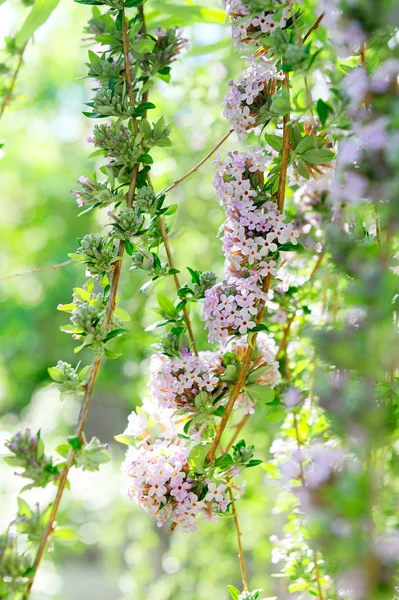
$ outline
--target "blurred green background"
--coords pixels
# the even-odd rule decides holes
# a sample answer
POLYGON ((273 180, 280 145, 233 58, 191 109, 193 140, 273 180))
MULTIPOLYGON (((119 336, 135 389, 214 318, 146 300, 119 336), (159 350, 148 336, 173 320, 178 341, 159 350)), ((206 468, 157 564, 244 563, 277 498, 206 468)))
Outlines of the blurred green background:
MULTIPOLYGON (((56 543, 54 553, 47 554, 34 588, 33 599, 81 600, 86 599, 184 600, 228 599, 227 585, 240 583, 234 528, 230 519, 223 519, 217 524, 203 524, 199 533, 187 534, 177 531, 171 536, 122 496, 119 471, 124 449, 112 441, 114 435, 124 430, 129 412, 139 403, 147 382, 148 361, 156 336, 143 330, 154 318, 154 290, 138 293, 144 279, 140 273, 129 271, 126 263, 120 288, 120 305, 131 314, 130 335, 114 344, 123 357, 103 364, 85 431, 88 438, 95 435, 109 444, 113 460, 98 473, 72 472, 71 490, 65 493, 58 522, 75 525, 81 540, 67 548, 56 543)), ((105 213, 95 212, 79 217, 75 200, 68 192, 80 175, 93 173, 96 164, 85 157, 92 151, 86 140, 94 123, 80 114, 90 97, 88 82, 84 78, 88 41, 82 41, 82 29, 91 12, 89 7, 77 5, 71 0, 62 0, 48 22, 36 34, 34 43, 29 44, 13 102, 0 123, 1 159, 0 277, 36 267, 64 262, 77 245, 76 238, 87 232, 98 232, 106 221, 105 213)), ((56 389, 49 387, 47 368, 61 359, 76 364, 71 338, 58 330, 66 317, 56 311, 57 304, 70 302, 72 288, 84 282, 84 270, 76 264, 65 268, 0 280, 1 323, 0 396, 1 442, 25 423, 40 429, 49 450, 56 447, 72 429, 80 406, 70 398, 61 404, 56 389)), ((239 53, 232 49, 229 30, 218 8, 207 24, 202 17, 185 29, 193 47, 175 64, 170 85, 160 81, 151 99, 158 107, 151 115, 156 120, 161 113, 174 124, 171 149, 157 149, 152 173, 158 192, 194 166, 230 129, 222 114, 222 102, 229 79, 238 75, 245 67, 239 53)), ((223 217, 211 184, 214 170, 210 162, 171 193, 169 200, 179 204, 172 241, 177 266, 223 272, 221 245, 216 236, 223 217)), ((264 588, 266 598, 284 590, 282 580, 271 577, 269 536, 281 529, 284 518, 270 513, 275 492, 261 467, 247 471, 247 490, 238 507, 252 588, 264 588)), ((0 462, 0 524, 2 528, 16 514, 16 496, 24 482, 12 473, 12 469, 0 462)), ((25 16, 19 2, 7 2, 0 7, 0 37, 15 32, 25 16)), ((250 423, 245 440, 258 445, 257 457, 268 459, 268 444, 274 432, 264 430, 261 408, 256 423, 250 423)), ((148 1, 149 30, 160 24, 184 23, 186 18, 178 13, 168 20, 152 1, 148 1)), ((49 502, 54 495, 53 488, 23 494, 29 502, 49 502)), ((194 315, 195 329, 201 343, 206 341, 199 315, 194 315)), ((234 135, 221 149, 222 156, 230 149, 242 148, 234 135)), ((90 361, 89 353, 81 359, 90 361)))

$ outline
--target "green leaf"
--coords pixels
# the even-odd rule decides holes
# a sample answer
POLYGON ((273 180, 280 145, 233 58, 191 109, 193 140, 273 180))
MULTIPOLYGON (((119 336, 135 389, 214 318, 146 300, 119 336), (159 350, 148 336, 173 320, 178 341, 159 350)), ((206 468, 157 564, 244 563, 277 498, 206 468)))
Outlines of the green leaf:
POLYGON ((266 403, 272 402, 275 396, 275 392, 269 387, 265 385, 255 384, 248 385, 246 389, 248 394, 255 402, 259 402, 266 403))
POLYGON ((59 527, 52 532, 52 537, 60 541, 67 542, 75 542, 79 540, 79 536, 76 530, 71 527, 63 526, 59 527))
POLYGON ((80 450, 82 447, 82 442, 78 435, 71 435, 73 436, 68 436, 67 440, 69 445, 70 445, 73 450, 80 450))
POLYGON ((15 38, 15 42, 18 47, 22 48, 28 41, 39 27, 45 23, 58 4, 60 0, 36 0, 25 20, 20 31, 15 38))
POLYGON ((294 244, 290 242, 287 242, 278 247, 278 251, 288 251, 303 252, 306 250, 305 249, 301 243, 294 244))
POLYGON ((130 315, 127 311, 119 307, 115 309, 114 314, 116 318, 122 321, 127 322, 131 321, 131 319, 130 315))
POLYGON ((106 348, 104 348, 104 353, 107 358, 111 360, 113 360, 118 359, 121 355, 120 353, 116 353, 111 351, 106 348))
POLYGON ((264 137, 267 144, 271 146, 275 151, 281 152, 283 144, 283 142, 282 137, 272 134, 265 134, 264 137))
POLYGON ((124 11, 120 10, 117 15, 116 19, 115 20, 115 26, 118 31, 122 31, 123 21, 123 12, 124 11))
POLYGON ((64 459, 65 458, 68 456, 70 449, 70 448, 69 444, 61 444, 56 448, 56 452, 61 455, 64 459))
POLYGON ((231 382, 235 382, 238 376, 238 368, 234 365, 231 364, 226 367, 224 374, 219 378, 223 381, 231 382))
POLYGON ((97 65, 101 63, 102 61, 101 57, 97 54, 91 50, 89 48, 88 53, 89 59, 91 64, 93 65, 97 65))
POLYGON ((258 459, 252 459, 244 466, 247 468, 249 468, 257 466, 263 463, 263 461, 258 459))
POLYGON ((7 456, 3 458, 4 462, 9 465, 15 467, 21 467, 25 466, 26 462, 26 461, 22 459, 15 456, 7 456))
POLYGON ((318 115, 323 126, 324 126, 328 118, 329 114, 333 112, 333 111, 329 104, 327 104, 324 100, 320 98, 317 102, 317 106, 316 107, 318 115))
POLYGON ((50 376, 52 380, 58 383, 63 383, 65 380, 65 374, 61 370, 54 367, 52 367, 47 369, 50 376))
POLYGON ((178 205, 176 204, 172 204, 172 205, 168 207, 164 214, 167 216, 174 214, 177 210, 178 209, 178 205))
POLYGON ((295 154, 301 155, 309 150, 315 150, 319 149, 320 145, 322 144, 322 140, 321 140, 315 135, 310 135, 308 136, 304 136, 298 143, 295 148, 295 154))
POLYGON ((142 38, 144 39, 140 39, 136 40, 132 46, 133 50, 141 54, 145 54, 151 52, 153 49, 156 43, 155 41, 149 38, 142 38))
POLYGON ((147 153, 145 153, 138 158, 138 162, 146 164, 153 164, 153 158, 147 153))
POLYGON ((104 343, 105 343, 112 339, 120 336, 125 335, 128 333, 128 330, 121 328, 117 328, 119 329, 115 329, 108 333, 104 340, 103 339, 104 343))
POLYGON ((221 25, 225 25, 226 15, 224 10, 217 8, 211 8, 196 6, 189 6, 180 4, 170 3, 163 0, 154 0, 151 5, 170 16, 170 19, 162 18, 162 26, 186 25, 186 26, 197 22, 204 23, 213 23, 221 25))
POLYGON ((205 465, 204 465, 207 453, 211 444, 202 444, 194 447, 191 451, 188 458, 189 463, 196 473, 202 474, 205 470, 205 465))
POLYGON ((177 315, 177 311, 172 301, 163 294, 158 294, 157 296, 157 300, 160 308, 163 314, 167 317, 172 319, 176 317, 177 315))
POLYGON ((225 454, 217 459, 214 463, 214 466, 220 469, 221 470, 226 470, 230 468, 234 463, 233 459, 230 454, 225 454))
POLYGON ((200 283, 200 280, 201 272, 193 269, 189 267, 186 267, 189 272, 190 273, 192 278, 192 282, 198 284, 200 283))
POLYGON ((96 0, 73 0, 77 3, 94 6, 99 6, 103 5, 103 2, 96 0))
POLYGON ((126 434, 119 434, 113 437, 118 442, 129 446, 134 444, 136 440, 135 436, 126 434))
POLYGON ((76 308, 76 305, 71 303, 72 304, 61 304, 57 306, 57 310, 70 313, 76 308))
POLYGON ((258 324, 249 331, 252 333, 264 331, 268 332, 269 331, 268 327, 264 324, 258 324))
POLYGON ((234 586, 229 585, 228 588, 230 595, 233 600, 238 600, 240 595, 240 591, 234 586))
POLYGON ((310 164, 322 164, 330 162, 335 158, 335 154, 327 149, 321 148, 319 149, 312 149, 302 154, 301 158, 306 162, 310 164))
POLYGON ((21 497, 17 497, 18 511, 18 515, 21 516, 31 517, 32 515, 32 511, 28 503, 21 497))

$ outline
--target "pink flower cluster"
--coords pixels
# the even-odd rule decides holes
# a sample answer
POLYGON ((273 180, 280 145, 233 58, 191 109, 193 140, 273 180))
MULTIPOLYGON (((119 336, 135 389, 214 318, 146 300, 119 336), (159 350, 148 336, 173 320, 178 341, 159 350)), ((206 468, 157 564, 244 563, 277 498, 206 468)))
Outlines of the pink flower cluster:
POLYGON ((245 133, 252 129, 256 126, 257 118, 259 111, 266 102, 272 91, 269 87, 271 82, 277 79, 284 79, 284 75, 278 73, 275 66, 263 57, 260 61, 251 60, 249 66, 241 75, 236 82, 232 81, 228 82, 231 88, 225 97, 224 102, 224 115, 238 134, 245 133))
MULTIPOLYGON (((129 424, 123 435, 130 438, 130 444, 122 468, 129 498, 155 518, 159 527, 167 524, 172 529, 179 524, 184 531, 194 531, 198 528, 196 517, 201 513, 206 520, 214 520, 218 518, 218 514, 226 512, 231 500, 224 482, 220 480, 212 481, 207 477, 195 477, 189 462, 190 449, 186 442, 177 436, 179 424, 174 422, 174 410, 165 407, 154 399, 144 399, 143 406, 129 416, 129 424)), ((187 365, 190 373, 191 360, 187 365)))
POLYGON ((214 187, 226 211, 227 219, 222 227, 223 235, 223 249, 226 255, 229 278, 206 292, 204 316, 209 333, 209 340, 226 344, 230 336, 236 333, 243 335, 256 326, 256 318, 261 300, 267 300, 267 296, 262 290, 264 279, 270 275, 275 276, 278 272, 277 255, 279 248, 288 241, 295 245, 298 234, 291 224, 284 223, 285 218, 278 210, 274 202, 266 201, 263 192, 264 173, 270 160, 260 149, 253 149, 251 154, 234 152, 229 154, 224 162, 219 164, 219 168, 214 181, 214 187))
POLYGON ((262 291, 257 285, 256 279, 250 277, 241 281, 230 281, 226 280, 217 284, 205 293, 204 318, 208 332, 208 337, 209 341, 217 341, 222 345, 226 345, 230 336, 236 333, 243 335, 256 326, 256 316, 258 312, 258 306, 261 299, 266 299, 262 291))
POLYGON ((177 525, 181 525, 184 531, 194 531, 199 528, 195 519, 200 513, 209 519, 215 512, 225 512, 230 501, 226 493, 227 485, 209 482, 205 490, 206 481, 201 484, 205 494, 204 499, 200 501, 199 494, 192 490, 197 490, 199 484, 188 475, 190 468, 188 461, 188 448, 168 440, 159 440, 154 444, 144 443, 138 447, 130 447, 123 465, 123 469, 127 480, 129 497, 144 510, 156 519, 158 527, 167 524, 172 528, 177 525))
POLYGON ((151 393, 154 399, 162 406, 172 409, 178 409, 184 407, 190 407, 194 405, 196 396, 202 391, 214 392, 220 384, 219 378, 215 376, 214 370, 219 361, 217 353, 201 352, 196 356, 191 352, 182 352, 182 357, 171 358, 162 354, 154 354, 151 359, 151 393))
POLYGON ((224 0, 223 3, 226 9, 227 15, 231 17, 232 27, 232 36, 233 40, 237 45, 254 40, 263 34, 269 34, 277 29, 285 27, 290 13, 288 3, 283 0, 276 0, 276 10, 272 11, 264 11, 255 16, 249 17, 251 11, 246 4, 250 6, 250 2, 245 3, 241 0, 224 0), (245 19, 246 15, 249 18, 245 19))

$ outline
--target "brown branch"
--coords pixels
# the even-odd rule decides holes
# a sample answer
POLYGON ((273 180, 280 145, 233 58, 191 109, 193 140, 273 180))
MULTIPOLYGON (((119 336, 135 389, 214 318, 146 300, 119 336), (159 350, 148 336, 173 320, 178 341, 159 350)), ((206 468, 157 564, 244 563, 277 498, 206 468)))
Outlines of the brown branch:
MULTIPOLYGON (((228 422, 237 399, 245 383, 246 376, 249 368, 252 356, 254 350, 253 346, 248 344, 248 348, 247 348, 239 375, 231 393, 229 400, 225 408, 225 413, 221 420, 217 431, 211 445, 206 457, 206 461, 209 462, 214 459, 215 453, 228 422)), ((262 299, 256 322, 256 325, 261 324, 265 308, 265 301, 262 299)), ((270 290, 271 276, 270 274, 266 277, 263 290, 266 293, 270 290)), ((252 344, 254 345, 257 337, 257 333, 255 333, 252 338, 252 344)))
MULTIPOLYGON (((231 500, 231 504, 233 516, 236 532, 237 537, 238 555, 239 560, 240 564, 241 575, 243 587, 243 592, 248 591, 248 580, 246 570, 242 545, 242 533, 239 525, 237 512, 234 498, 232 490, 230 486, 228 486, 229 495, 231 500)), ((229 478, 226 479, 229 485, 229 478)))
POLYGON ((225 450, 223 454, 227 454, 237 439, 240 433, 246 424, 250 417, 250 415, 246 414, 243 418, 236 426, 236 430, 234 434, 228 443, 225 450))
POLYGON ((17 79, 19 72, 23 62, 23 58, 27 43, 19 50, 19 58, 16 67, 12 76, 10 84, 6 95, 1 105, 0 110, 0 119, 1 119, 7 106, 11 100, 14 89, 17 79))
POLYGON ((325 12, 322 12, 315 22, 305 35, 303 39, 303 44, 305 43, 313 31, 315 31, 319 26, 323 19, 325 15, 325 12))
MULTIPOLYGON (((284 211, 285 193, 290 149, 290 129, 289 124, 290 118, 290 114, 286 114, 283 119, 283 135, 281 165, 280 177, 277 201, 278 208, 281 213, 284 211)), ((289 78, 288 74, 285 74, 284 84, 289 94, 289 78)))
POLYGON ((70 265, 76 261, 72 260, 73 259, 67 261, 53 265, 38 267, 28 270, 7 275, 0 277, 0 281, 1 281, 17 277, 24 276, 29 274, 43 272, 49 270, 57 270, 70 265))
POLYGON ((235 129, 231 129, 216 145, 198 164, 189 171, 182 177, 178 179, 172 184, 163 190, 162 194, 165 194, 169 192, 198 170, 219 148, 228 138, 235 129))

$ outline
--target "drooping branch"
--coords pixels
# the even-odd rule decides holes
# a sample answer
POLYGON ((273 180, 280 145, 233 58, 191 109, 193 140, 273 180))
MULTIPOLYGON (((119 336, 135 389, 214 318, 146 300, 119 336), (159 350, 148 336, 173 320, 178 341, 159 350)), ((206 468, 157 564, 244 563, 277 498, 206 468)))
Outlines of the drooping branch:
MULTIPOLYGON (((230 418, 232 411, 244 385, 254 350, 257 337, 257 333, 254 333, 246 351, 239 375, 232 391, 228 402, 225 408, 225 413, 222 418, 216 433, 206 457, 208 462, 213 460, 219 443, 230 418)), ((281 157, 280 175, 279 186, 277 196, 277 205, 280 212, 284 211, 286 185, 290 151, 290 126, 289 128, 290 114, 284 115, 283 126, 283 143, 281 157)), ((256 321, 256 326, 262 323, 265 306, 265 301, 261 300, 256 321)), ((269 273, 265 279, 263 287, 263 292, 267 294, 270 288, 272 277, 269 273)), ((289 90, 289 76, 285 75, 284 86, 289 90)))
MULTIPOLYGON (((57 492, 47 524, 40 542, 39 547, 34 560, 33 569, 33 573, 27 585, 27 593, 29 594, 33 585, 36 573, 39 566, 49 537, 53 530, 54 524, 66 485, 70 469, 73 465, 76 452, 72 447, 69 452, 65 466, 59 480, 57 492)), ((88 413, 101 362, 101 358, 95 358, 92 362, 89 379, 83 400, 75 432, 76 436, 81 439, 88 413)), ((125 247, 125 243, 122 239, 119 243, 117 256, 120 258, 115 262, 112 276, 107 308, 105 323, 106 330, 110 325, 115 308, 125 247)), ((126 206, 131 209, 136 188, 139 169, 139 163, 134 165, 128 192, 126 199, 126 206)), ((127 79, 127 86, 130 100, 134 102, 131 79, 127 79)), ((129 43, 127 36, 124 36, 124 54, 128 57, 128 49, 125 49, 125 43, 129 43)), ((124 10, 122 10, 123 22, 126 26, 126 19, 124 10)))

